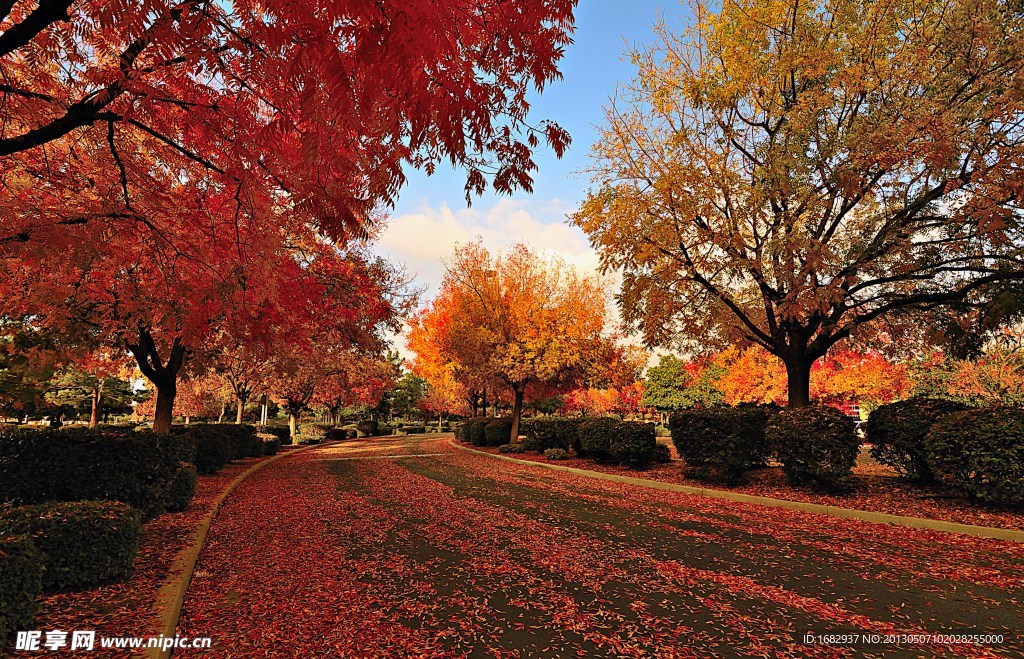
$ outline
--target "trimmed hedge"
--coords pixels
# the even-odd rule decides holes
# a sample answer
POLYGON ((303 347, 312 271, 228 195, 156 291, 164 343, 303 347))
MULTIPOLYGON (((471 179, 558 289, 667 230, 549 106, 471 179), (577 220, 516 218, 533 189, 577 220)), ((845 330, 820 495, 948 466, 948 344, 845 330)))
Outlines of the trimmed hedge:
POLYGON ((387 424, 380 424, 378 428, 377 435, 380 436, 389 436, 394 434, 394 429, 391 425, 387 424))
POLYGON ((937 477, 961 489, 971 498, 984 503, 1001 505, 1024 506, 1024 409, 1007 407, 993 407, 968 410, 948 415, 933 425, 925 438, 929 464, 937 477))
POLYGON ((181 435, 157 435, 148 431, 142 432, 84 428, 46 429, 7 429, 0 431, 0 499, 22 504, 31 504, 52 501, 107 500, 129 503, 149 518, 162 512, 166 492, 181 462, 191 462, 195 457, 193 444, 181 435))
POLYGON ((303 423, 298 426, 298 434, 316 437, 322 440, 324 439, 328 439, 328 433, 333 427, 333 425, 316 423, 303 423))
POLYGON ((528 449, 520 443, 507 443, 498 446, 498 452, 504 454, 508 453, 517 454, 526 452, 528 449))
POLYGON ((771 417, 766 425, 765 436, 770 445, 777 447, 778 455, 783 464, 783 470, 792 485, 807 485, 821 489, 833 489, 842 485, 850 475, 858 454, 860 441, 856 434, 854 421, 832 407, 816 405, 807 407, 787 409, 771 417))
POLYGON ((328 440, 337 441, 344 440, 349 438, 349 430, 344 428, 332 428, 326 432, 326 438, 328 440))
POLYGON ((175 474, 165 495, 164 509, 168 511, 177 512, 187 510, 191 504, 197 484, 197 467, 184 462, 179 468, 175 474))
POLYGON ((264 440, 263 445, 263 454, 268 456, 272 455, 276 455, 279 451, 281 446, 280 442, 276 438, 269 440, 264 440))
POLYGON ((467 420, 463 425, 465 432, 465 441, 475 446, 482 446, 486 445, 485 427, 492 419, 488 417, 478 417, 467 420))
POLYGON ((379 424, 376 418, 357 422, 356 427, 357 431, 361 437, 377 436, 379 432, 379 424))
POLYGON ((563 460, 568 459, 569 455, 567 451, 563 449, 559 448, 549 448, 542 451, 545 457, 551 460, 563 460))
POLYGON ((654 461, 658 463, 667 463, 671 462, 671 452, 669 446, 659 442, 656 447, 654 457, 654 461))
POLYGON ((609 452, 612 459, 620 464, 625 464, 635 469, 645 468, 654 460, 658 445, 656 438, 654 425, 642 422, 619 422, 614 425, 613 432, 609 445, 609 452))
POLYGON ((513 419, 509 418, 496 418, 489 421, 484 427, 485 446, 499 446, 510 442, 513 423, 513 419))
POLYGON ((414 434, 422 434, 426 433, 426 427, 422 425, 418 426, 414 425, 402 427, 403 432, 409 435, 414 434))
POLYGON ((765 427, 769 414, 765 409, 757 406, 693 408, 672 414, 670 425, 672 441, 686 464, 689 475, 699 479, 709 479, 734 484, 742 480, 744 473, 754 465, 764 463, 768 455, 765 433, 765 427))
POLYGON ((42 593, 42 581, 44 566, 32 540, 27 534, 0 535, 0 649, 8 634, 14 631, 30 629, 38 608, 37 598, 42 593))
POLYGON ((190 428, 183 436, 194 446, 195 454, 194 463, 199 474, 206 475, 218 473, 234 457, 234 445, 231 439, 216 427, 211 425, 190 428))
POLYGON ((141 522, 138 512, 126 503, 106 501, 82 501, 43 504, 6 509, 0 517, 0 535, 23 534, 31 537, 45 567, 42 585, 45 592, 87 587, 125 577, 131 569, 137 552, 141 530, 141 522))
POLYGON ((281 445, 286 445, 291 444, 290 428, 287 426, 265 426, 259 431, 265 434, 271 435, 278 439, 281 445))
MULTIPOLYGON (((570 441, 570 435, 566 430, 571 426, 564 422, 572 420, 556 417, 533 419, 526 431, 527 440, 532 449, 541 452, 551 448, 558 448, 567 451, 575 443, 570 441)), ((577 424, 571 424, 575 432, 577 424)))
POLYGON ((927 483, 934 481, 934 475, 928 461, 928 453, 925 446, 925 437, 936 422, 948 415, 970 409, 966 404, 942 399, 913 398, 881 406, 870 414, 866 426, 868 440, 873 444, 870 453, 874 459, 893 468, 904 478, 918 482, 927 483))
POLYGON ((609 418, 597 418, 580 423, 578 427, 579 433, 580 452, 586 457, 600 463, 610 463, 614 461, 611 451, 611 444, 614 434, 614 430, 617 420, 609 418))

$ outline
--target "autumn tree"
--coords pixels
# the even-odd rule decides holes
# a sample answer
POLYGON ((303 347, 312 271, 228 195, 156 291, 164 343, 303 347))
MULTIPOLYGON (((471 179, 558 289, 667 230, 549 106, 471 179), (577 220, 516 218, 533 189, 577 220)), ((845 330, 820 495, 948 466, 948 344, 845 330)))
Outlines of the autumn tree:
POLYGON ((418 315, 421 327, 431 327, 432 336, 430 343, 439 353, 431 358, 474 374, 502 382, 511 395, 513 419, 511 439, 516 439, 527 389, 532 384, 557 383, 571 384, 593 370, 598 356, 605 353, 606 303, 601 283, 597 278, 581 276, 558 259, 545 259, 520 244, 507 253, 493 255, 479 243, 471 243, 458 248, 446 268, 439 295, 432 305, 418 315))
POLYGON ((337 242, 364 233, 375 208, 392 201, 405 179, 404 165, 432 170, 445 160, 467 171, 467 195, 492 187, 501 192, 532 187, 533 151, 543 138, 560 155, 569 138, 555 123, 528 121, 528 92, 558 78, 557 64, 572 34, 574 0, 525 0, 513 4, 496 0, 340 2, 316 11, 298 4, 159 0, 143 3, 10 0, 1 7, 0 60, 4 78, 0 90, 0 208, 0 243, 61 240, 60 227, 90 225, 121 230, 150 225, 146 187, 137 185, 153 172, 135 153, 154 154, 164 167, 198 166, 209 185, 230 191, 238 208, 273 222, 264 211, 284 200, 290 222, 313 225, 337 242))
POLYGON ((811 366, 833 346, 899 309, 932 307, 972 297, 994 282, 1021 278, 1021 163, 1024 156, 1024 89, 1019 84, 1024 46, 1024 14, 1001 0, 856 1, 737 0, 715 8, 697 1, 692 25, 678 34, 660 24, 658 45, 632 53, 639 75, 612 104, 594 151, 593 190, 572 220, 590 236, 606 267, 623 270, 623 316, 651 345, 690 342, 757 344, 783 361, 791 407, 809 402, 811 366))

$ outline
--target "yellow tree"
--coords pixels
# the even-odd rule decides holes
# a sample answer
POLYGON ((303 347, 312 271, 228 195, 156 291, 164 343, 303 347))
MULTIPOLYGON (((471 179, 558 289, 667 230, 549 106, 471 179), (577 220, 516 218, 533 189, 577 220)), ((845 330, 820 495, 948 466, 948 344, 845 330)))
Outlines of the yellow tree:
POLYGON ((422 356, 429 361, 450 364, 474 376, 502 382, 513 395, 512 440, 518 436, 519 423, 527 386, 544 384, 568 385, 595 371, 594 363, 607 353, 607 339, 603 334, 607 307, 602 285, 598 278, 582 276, 560 260, 543 258, 520 244, 505 254, 493 255, 479 243, 472 243, 457 249, 446 270, 439 297, 416 318, 418 326, 429 333, 429 340, 411 346, 427 345, 436 353, 422 356))
POLYGON ((1000 0, 729 0, 716 9, 696 0, 693 25, 679 34, 661 24, 658 45, 632 54, 639 76, 614 100, 594 151, 593 189, 572 221, 587 233, 606 267, 623 269, 623 318, 652 345, 709 341, 757 343, 783 361, 791 407, 809 403, 811 366, 835 344, 893 311, 936 306, 981 295, 992 282, 1022 278, 1020 197, 1024 190, 1024 85, 1024 14, 1000 0))

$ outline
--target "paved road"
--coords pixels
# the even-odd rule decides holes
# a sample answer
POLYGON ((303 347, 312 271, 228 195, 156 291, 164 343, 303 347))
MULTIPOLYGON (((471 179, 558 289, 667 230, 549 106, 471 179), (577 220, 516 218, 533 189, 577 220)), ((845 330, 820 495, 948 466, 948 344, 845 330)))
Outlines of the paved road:
POLYGON ((245 481, 233 494, 214 523, 186 601, 180 634, 214 637, 214 657, 289 656, 822 656, 1024 656, 1024 545, 871 524, 682 495, 521 466, 454 449, 445 438, 427 437, 337 443, 275 462, 245 481), (1003 634, 1003 643, 989 646, 900 643, 903 634, 1003 634), (833 645, 822 643, 821 635, 837 636, 833 645))

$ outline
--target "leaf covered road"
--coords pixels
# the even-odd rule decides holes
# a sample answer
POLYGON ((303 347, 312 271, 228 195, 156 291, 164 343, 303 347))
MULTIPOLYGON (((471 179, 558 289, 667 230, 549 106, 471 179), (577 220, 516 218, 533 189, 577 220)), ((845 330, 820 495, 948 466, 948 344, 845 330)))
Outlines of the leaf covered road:
POLYGON ((213 637, 213 656, 777 656, 1020 656, 1024 651, 1024 545, 880 525, 675 494, 513 464, 453 449, 445 437, 356 441, 330 445, 276 462, 250 477, 233 493, 215 521, 187 597, 178 634, 213 637), (894 644, 841 646, 803 643, 804 634, 1003 634, 1001 645, 894 644))

